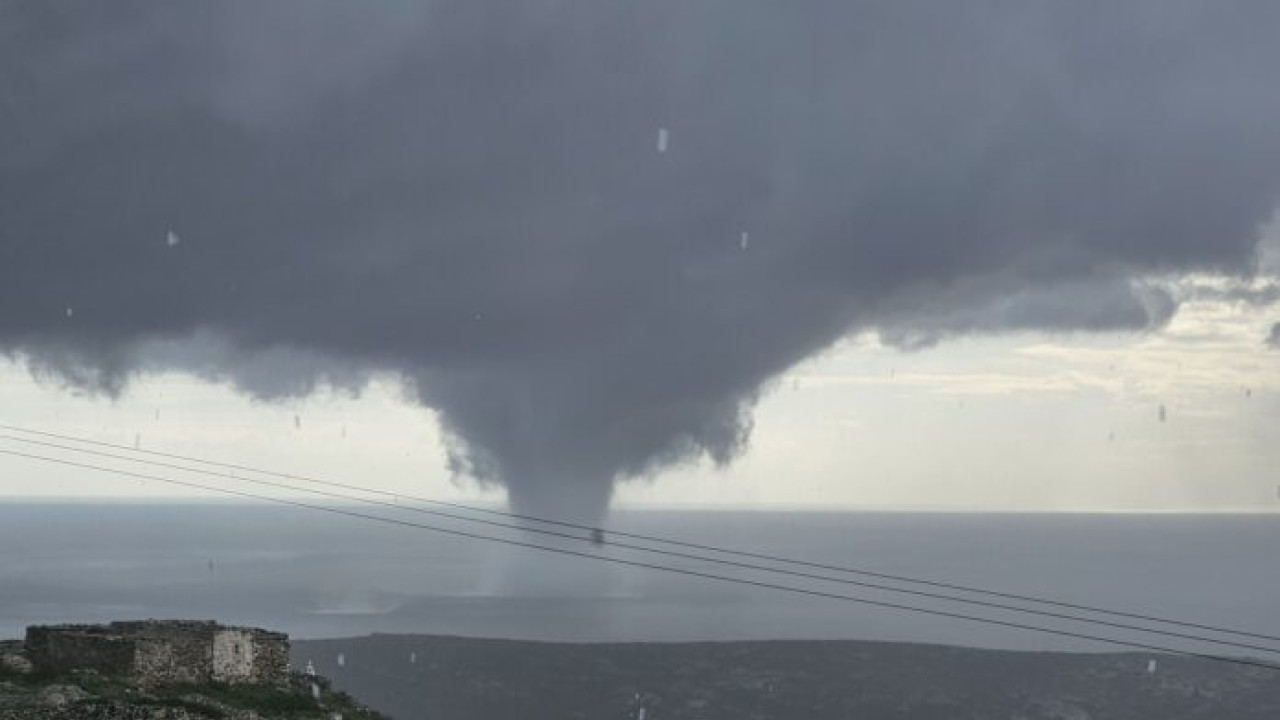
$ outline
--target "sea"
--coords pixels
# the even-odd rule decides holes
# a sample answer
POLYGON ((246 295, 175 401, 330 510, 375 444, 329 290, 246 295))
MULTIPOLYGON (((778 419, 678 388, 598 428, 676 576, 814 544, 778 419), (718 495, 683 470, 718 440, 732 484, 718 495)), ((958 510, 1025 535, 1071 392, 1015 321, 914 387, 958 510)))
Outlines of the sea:
POLYGON ((1218 627, 1280 637, 1280 515, 1013 514, 1005 513, 646 510, 615 510, 603 538, 563 527, 550 528, 568 537, 538 535, 506 527, 501 516, 478 515, 487 525, 427 514, 439 508, 330 506, 324 509, 235 504, 0 502, 0 637, 18 637, 31 624, 150 618, 196 618, 282 630, 298 638, 351 637, 375 633, 432 634, 576 642, 801 639, 860 639, 1030 650, 1126 650, 1130 642, 1146 647, 1240 655, 1243 651, 1194 638, 1145 633, 1126 624, 1218 639, 1218 627), (864 575, 662 546, 666 550, 781 568, 791 575, 621 547, 642 542, 615 533, 628 532, 857 570, 864 575), (1037 597, 1068 605, 1033 604, 1013 596, 1037 597), (1084 608, 1109 609, 1131 616, 1101 615, 1084 608), (962 586, 1002 595, 973 593, 945 586, 962 586), (1168 618, 1205 627, 1160 624, 1168 618), (928 581, 920 585, 883 576, 928 581), (835 576, 845 583, 803 575, 835 576))

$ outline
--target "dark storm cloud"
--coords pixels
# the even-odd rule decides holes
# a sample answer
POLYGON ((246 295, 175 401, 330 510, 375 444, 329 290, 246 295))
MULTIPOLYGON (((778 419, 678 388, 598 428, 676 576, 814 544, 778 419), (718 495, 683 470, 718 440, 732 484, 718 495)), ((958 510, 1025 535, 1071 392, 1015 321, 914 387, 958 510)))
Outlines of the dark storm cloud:
POLYGON ((1263 308, 1280 303, 1280 282, 1273 280, 1260 283, 1240 282, 1218 285, 1191 283, 1182 288, 1184 299, 1200 301, 1221 302, 1255 308, 1263 308))
POLYGON ((1042 285, 1027 282, 1025 277, 1015 273, 997 277, 980 276, 958 279, 942 287, 928 287, 901 294, 880 313, 877 321, 882 340, 904 349, 918 349, 931 346, 948 336, 967 333, 1021 330, 1090 330, 1099 331, 1143 328, 1166 323, 1176 310, 1176 301, 1169 291, 1153 284, 1138 282, 1114 273, 1103 273, 1055 281, 1042 285))
POLYGON ((1280 181, 1280 93, 1275 93, 1280 6, 1272 2, 817 2, 439 2, 340 3, 5 3, 0 20, 0 344, 76 381, 110 387, 163 364, 236 377, 253 393, 307 392, 317 376, 358 384, 362 372, 401 372, 453 433, 453 465, 503 482, 527 510, 593 512, 606 502, 614 479, 703 453, 724 463, 744 444, 761 383, 855 328, 880 327, 909 346, 953 333, 1028 328, 1140 329, 1165 321, 1173 301, 1130 281, 1143 273, 1206 269, 1245 274, 1280 181), (175 350, 192 335, 217 348, 175 350), (659 127, 670 130, 667 152, 655 148, 659 127))

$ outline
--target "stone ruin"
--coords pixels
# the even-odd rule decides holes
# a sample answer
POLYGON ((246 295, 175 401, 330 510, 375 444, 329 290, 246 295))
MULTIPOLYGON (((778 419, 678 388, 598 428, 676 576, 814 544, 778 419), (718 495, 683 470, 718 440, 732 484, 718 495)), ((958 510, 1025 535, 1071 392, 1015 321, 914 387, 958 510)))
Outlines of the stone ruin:
POLYGON ((279 685, 288 683, 288 635, 255 628, 222 626, 212 621, 169 621, 147 620, 96 625, 61 625, 28 627, 25 640, 25 655, 37 673, 59 674, 75 670, 86 670, 126 680, 142 686, 193 683, 264 684, 279 685))

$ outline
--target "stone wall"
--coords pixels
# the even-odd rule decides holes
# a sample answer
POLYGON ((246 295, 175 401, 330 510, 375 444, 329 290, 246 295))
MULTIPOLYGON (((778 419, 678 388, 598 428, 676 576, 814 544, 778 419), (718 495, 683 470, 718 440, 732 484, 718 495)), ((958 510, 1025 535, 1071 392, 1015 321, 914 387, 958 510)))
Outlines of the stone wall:
POLYGON ((289 646, 287 635, 251 628, 224 628, 214 634, 212 644, 212 677, 216 682, 239 682, 272 683, 287 675, 289 646))
POLYGON ((132 674, 135 680, 147 684, 201 683, 208 680, 208 653, 205 646, 198 638, 183 639, 165 638, 138 638, 132 674))
POLYGON ((254 647, 251 681, 266 684, 278 684, 287 681, 289 672, 290 652, 289 640, 287 634, 253 629, 254 647))
POLYGON ((245 681, 253 676, 253 665, 255 654, 255 643, 252 634, 245 630, 237 629, 233 630, 223 630, 214 634, 212 641, 212 676, 215 681, 226 682, 245 681))
POLYGON ((33 627, 27 629, 26 652, 38 670, 54 674, 75 670, 92 670, 108 675, 127 678, 141 685, 154 685, 209 682, 279 684, 287 681, 288 639, 286 635, 252 628, 226 628, 211 622, 172 621, 143 621, 93 625, 33 627))
POLYGON ((27 630, 25 643, 26 655, 36 672, 54 674, 73 669, 92 670, 105 675, 122 676, 132 675, 136 645, 134 640, 109 633, 103 626, 57 626, 31 627, 27 630))
POLYGON ((137 643, 133 672, 135 679, 150 684, 200 683, 211 680, 211 652, 212 638, 218 627, 216 623, 181 621, 145 622, 113 623, 109 628, 127 637, 135 638, 137 643))

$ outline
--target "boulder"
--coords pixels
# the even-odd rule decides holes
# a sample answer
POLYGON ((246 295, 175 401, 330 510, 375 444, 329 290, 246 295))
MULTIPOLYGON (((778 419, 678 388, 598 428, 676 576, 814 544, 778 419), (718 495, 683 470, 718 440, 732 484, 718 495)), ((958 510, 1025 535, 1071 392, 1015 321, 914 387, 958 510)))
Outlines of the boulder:
POLYGON ((0 670, 6 671, 19 674, 28 674, 32 672, 32 665, 30 661, 22 655, 15 653, 0 653, 0 670))
POLYGON ((89 693, 75 685, 56 684, 44 687, 37 694, 37 700, 39 704, 51 707, 62 707, 91 697, 89 693))

